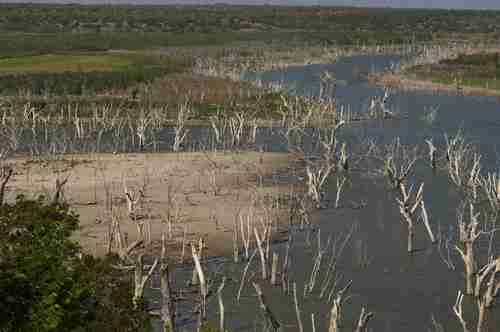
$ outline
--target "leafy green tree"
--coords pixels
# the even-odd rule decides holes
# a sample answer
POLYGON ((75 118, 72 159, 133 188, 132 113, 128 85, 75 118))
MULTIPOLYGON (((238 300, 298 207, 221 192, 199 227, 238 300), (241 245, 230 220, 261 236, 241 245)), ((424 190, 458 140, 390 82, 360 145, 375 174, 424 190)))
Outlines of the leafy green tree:
POLYGON ((5 204, 0 207, 0 299, 0 331, 146 331, 149 325, 147 315, 141 310, 134 311, 131 306, 131 287, 130 280, 111 268, 112 258, 98 259, 82 254, 77 245, 70 240, 70 235, 78 228, 78 217, 62 205, 47 205, 43 199, 29 200, 21 195, 14 204, 5 204))

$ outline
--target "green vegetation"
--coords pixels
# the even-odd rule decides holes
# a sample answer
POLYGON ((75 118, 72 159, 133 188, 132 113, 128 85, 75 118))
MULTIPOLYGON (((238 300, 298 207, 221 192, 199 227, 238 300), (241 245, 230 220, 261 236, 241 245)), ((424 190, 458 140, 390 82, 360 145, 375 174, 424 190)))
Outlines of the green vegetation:
POLYGON ((16 331, 147 331, 149 325, 147 315, 141 310, 133 310, 131 305, 132 287, 130 280, 111 268, 111 258, 99 259, 81 254, 78 246, 68 238, 78 228, 78 218, 64 206, 44 203, 43 199, 29 200, 20 196, 15 203, 0 205, 0 298, 0 331, 16 331))
POLYGON ((192 60, 188 58, 179 58, 155 56, 133 53, 103 53, 101 54, 53 54, 4 59, 0 60, 0 94, 9 95, 22 93, 40 95, 91 95, 109 90, 124 90, 131 85, 142 82, 147 82, 170 73, 175 73, 184 71, 192 66, 192 60))
POLYGON ((48 55, 31 56, 14 58, 0 59, 0 75, 23 73, 36 73, 49 72, 54 73, 65 72, 120 71, 133 64, 132 59, 126 57, 122 55, 118 55, 102 54, 98 55, 68 54, 46 54, 48 55))
POLYGON ((483 34, 485 38, 497 38, 500 32, 500 12, 490 11, 479 11, 421 10, 319 7, 251 6, 214 5, 210 6, 92 6, 70 5, 0 4, 0 56, 12 56, 62 51, 100 51, 112 49, 145 49, 157 47, 200 46, 229 44, 245 41, 259 41, 288 44, 292 41, 311 44, 382 44, 415 41, 427 41, 448 35, 473 35, 483 34))
POLYGON ((475 54, 460 54, 457 58, 451 59, 445 59, 436 64, 428 65, 421 65, 410 68, 407 72, 415 75, 417 79, 428 80, 438 83, 460 86, 474 87, 498 90, 500 90, 500 58, 499 53, 479 53, 475 54))

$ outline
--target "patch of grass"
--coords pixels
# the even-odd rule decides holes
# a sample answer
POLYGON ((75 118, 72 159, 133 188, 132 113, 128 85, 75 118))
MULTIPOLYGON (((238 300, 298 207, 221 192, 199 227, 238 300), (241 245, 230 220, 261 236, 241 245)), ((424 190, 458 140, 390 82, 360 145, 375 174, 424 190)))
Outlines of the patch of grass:
POLYGON ((0 60, 0 94, 7 95, 25 94, 44 95, 91 95, 98 93, 120 90, 125 90, 130 86, 142 82, 149 82, 157 78, 168 74, 182 72, 192 66, 192 59, 188 57, 177 57, 155 56, 139 53, 129 53, 63 54, 56 54, 21 57, 0 60))
POLYGON ((87 72, 98 71, 102 72, 111 71, 120 71, 133 64, 133 59, 120 55, 96 54, 48 54, 44 55, 0 59, 0 75, 20 73, 37 73, 48 72, 52 73, 69 72, 87 72))
POLYGON ((415 66, 407 70, 407 73, 415 75, 417 79, 424 80, 429 80, 435 83, 460 86, 482 88, 496 90, 500 90, 500 60, 499 53, 477 53, 475 54, 462 54, 453 59, 445 59, 436 64, 415 66))

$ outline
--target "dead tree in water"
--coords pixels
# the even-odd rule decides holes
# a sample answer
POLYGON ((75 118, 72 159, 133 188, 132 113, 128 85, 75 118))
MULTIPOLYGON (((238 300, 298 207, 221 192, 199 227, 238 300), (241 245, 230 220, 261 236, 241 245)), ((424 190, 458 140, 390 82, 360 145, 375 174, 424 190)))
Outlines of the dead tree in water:
POLYGON ((474 295, 473 278, 476 272, 476 265, 474 245, 476 241, 482 233, 478 230, 479 224, 479 213, 475 213, 473 204, 469 204, 470 222, 466 223, 464 220, 464 215, 463 211, 459 213, 458 217, 459 237, 459 241, 463 247, 461 248, 457 246, 455 248, 460 254, 465 266, 466 288, 466 295, 474 295))
POLYGON ((396 198, 397 203, 398 201, 400 213, 404 222, 406 222, 407 226, 408 234, 407 251, 412 253, 413 249, 414 227, 414 215, 417 209, 422 202, 423 198, 423 189, 424 183, 421 184, 418 191, 413 198, 413 188, 410 187, 408 191, 403 183, 400 183, 400 189, 402 198, 396 198))
POLYGON ((206 302, 208 290, 204 273, 201 264, 200 260, 200 256, 196 249, 194 245, 192 245, 192 255, 195 266, 196 273, 197 271, 200 288, 200 310, 199 329, 202 323, 206 318, 206 302))
POLYGON ((366 332, 367 330, 367 326, 369 321, 373 316, 374 314, 371 312, 366 312, 366 309, 363 307, 361 312, 355 332, 366 332))
POLYGON ((133 303, 134 309, 137 309, 139 303, 143 298, 144 293, 144 289, 148 280, 149 280, 153 273, 158 263, 158 259, 156 259, 150 269, 146 275, 144 275, 144 271, 143 256, 141 253, 136 260, 134 276, 135 284, 134 294, 133 299, 133 303))
POLYGON ((162 237, 162 249, 161 253, 160 276, 161 307, 161 318, 163 322, 163 332, 176 332, 176 328, 175 319, 176 316, 174 299, 173 299, 171 286, 170 281, 169 265, 167 256, 166 255, 166 242, 165 235, 163 232, 162 237))
POLYGON ((0 206, 4 204, 5 191, 7 184, 9 181, 14 172, 12 168, 8 167, 4 167, 1 171, 0 178, 0 206))
POLYGON ((267 320, 271 325, 273 331, 280 331, 281 329, 281 325, 272 312, 268 306, 261 288, 259 284, 253 282, 253 285, 257 294, 259 301, 260 307, 267 320))
POLYGON ((342 317, 342 306, 344 302, 345 298, 345 294, 352 284, 351 280, 343 289, 339 291, 334 299, 332 309, 331 307, 330 316, 329 327, 328 332, 340 332, 342 317))

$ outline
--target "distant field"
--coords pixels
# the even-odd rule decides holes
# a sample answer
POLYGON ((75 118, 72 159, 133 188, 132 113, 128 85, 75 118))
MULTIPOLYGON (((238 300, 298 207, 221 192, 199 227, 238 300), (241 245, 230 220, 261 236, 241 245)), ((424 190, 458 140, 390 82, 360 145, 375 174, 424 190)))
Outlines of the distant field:
POLYGON ((65 55, 47 54, 49 55, 30 56, 4 59, 0 59, 0 75, 15 74, 42 73, 82 72, 90 72, 97 71, 101 72, 116 71, 120 71, 134 64, 134 60, 126 56, 116 55, 104 55, 100 54, 80 55, 65 55))

